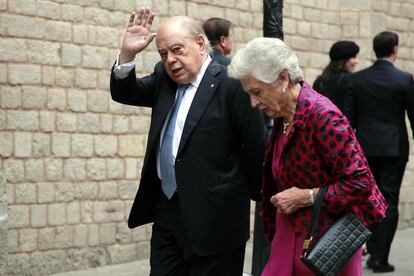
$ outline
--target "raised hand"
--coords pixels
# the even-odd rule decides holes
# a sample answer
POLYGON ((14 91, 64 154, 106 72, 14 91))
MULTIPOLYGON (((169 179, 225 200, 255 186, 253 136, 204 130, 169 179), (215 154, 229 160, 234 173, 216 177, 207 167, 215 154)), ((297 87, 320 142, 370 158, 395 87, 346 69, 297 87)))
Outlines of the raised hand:
POLYGON ((149 45, 156 35, 156 33, 151 33, 150 30, 154 17, 154 12, 149 8, 141 8, 138 13, 133 12, 130 17, 127 30, 122 43, 120 55, 120 64, 123 64, 132 60, 135 58, 135 55, 143 50, 149 45))

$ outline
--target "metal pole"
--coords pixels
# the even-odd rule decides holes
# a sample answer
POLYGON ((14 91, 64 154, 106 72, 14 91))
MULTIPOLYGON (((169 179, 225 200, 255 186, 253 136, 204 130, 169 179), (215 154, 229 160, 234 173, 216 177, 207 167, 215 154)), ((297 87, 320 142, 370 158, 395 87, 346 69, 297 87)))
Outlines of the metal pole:
MULTIPOLYGON (((253 246, 252 269, 252 276, 260 276, 268 259, 270 250, 270 242, 265 240, 264 237, 263 220, 259 213, 262 205, 261 202, 256 202, 255 214, 253 246)), ((263 37, 275 37, 283 40, 283 0, 263 0, 263 37)), ((270 135, 273 124, 273 120, 265 115, 264 117, 268 132, 268 137, 270 135)))

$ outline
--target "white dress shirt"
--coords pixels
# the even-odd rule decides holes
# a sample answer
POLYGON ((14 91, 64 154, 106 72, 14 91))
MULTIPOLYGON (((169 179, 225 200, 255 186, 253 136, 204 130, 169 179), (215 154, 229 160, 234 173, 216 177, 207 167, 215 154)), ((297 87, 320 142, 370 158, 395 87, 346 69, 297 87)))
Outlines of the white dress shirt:
MULTIPOLYGON (((206 70, 212 59, 208 54, 199 72, 194 80, 189 85, 185 92, 178 111, 176 123, 174 131, 173 142, 172 148, 174 161, 176 157, 181 138, 185 123, 187 115, 191 106, 193 100, 197 91, 199 85, 204 75, 206 70)), ((134 68, 136 64, 135 60, 124 64, 119 65, 119 54, 114 67, 114 77, 117 79, 122 79, 127 77, 130 71, 134 68)), ((167 117, 165 121, 162 129, 158 148, 160 148, 161 144, 164 134, 166 126, 170 116, 172 110, 170 110, 167 117)), ((159 159, 159 151, 157 154, 157 175, 161 178, 159 159)))

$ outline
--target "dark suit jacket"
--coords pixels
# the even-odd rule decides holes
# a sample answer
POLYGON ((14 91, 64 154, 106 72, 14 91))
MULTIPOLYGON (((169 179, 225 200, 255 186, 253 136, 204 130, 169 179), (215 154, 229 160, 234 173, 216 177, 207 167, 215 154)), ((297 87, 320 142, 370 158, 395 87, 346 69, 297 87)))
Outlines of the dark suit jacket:
POLYGON ((413 131, 414 125, 414 89, 413 76, 396 68, 391 62, 384 60, 378 60, 370 67, 352 75, 352 80, 350 88, 345 101, 345 114, 350 121, 352 126, 356 129, 356 134, 359 141, 367 156, 372 157, 378 156, 387 157, 396 157, 408 160, 409 146, 405 117, 406 111, 413 131))
MULTIPOLYGON (((186 232, 191 246, 197 255, 210 255, 242 246, 249 237, 250 198, 259 199, 260 193, 262 163, 264 152, 264 126, 262 116, 259 111, 251 108, 248 94, 242 91, 239 81, 228 78, 224 67, 212 61, 208 67, 196 93, 188 114, 177 154, 175 166, 179 201, 186 232)), ((177 85, 167 75, 162 64, 158 63, 151 75, 138 79, 133 70, 126 79, 117 80, 111 75, 111 95, 114 100, 121 103, 153 108, 146 152, 138 191, 130 213, 128 225, 132 228, 154 221, 157 206, 156 201, 161 192, 160 181, 156 169, 156 162, 161 130, 168 113, 174 102, 177 85)))
POLYGON ((322 83, 320 76, 316 79, 313 85, 313 89, 330 99, 343 113, 344 109, 344 104, 345 94, 347 93, 348 89, 350 73, 344 72, 339 73, 335 73, 330 76, 328 80, 322 83))
POLYGON ((222 65, 227 66, 230 64, 231 60, 223 55, 221 52, 215 49, 214 48, 211 54, 213 60, 222 65))

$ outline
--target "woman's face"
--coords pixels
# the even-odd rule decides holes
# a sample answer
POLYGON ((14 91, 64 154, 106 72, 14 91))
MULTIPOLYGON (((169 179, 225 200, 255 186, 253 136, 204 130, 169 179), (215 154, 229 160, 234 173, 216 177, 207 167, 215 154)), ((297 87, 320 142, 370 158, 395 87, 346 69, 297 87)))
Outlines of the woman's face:
POLYGON ((358 63, 359 63, 356 57, 354 57, 349 59, 348 59, 345 64, 345 69, 349 72, 354 72, 358 63))
MULTIPOLYGON (((268 116, 274 118, 283 117, 282 112, 283 108, 287 102, 287 92, 283 92, 282 86, 282 82, 278 79, 274 84, 269 84, 259 81, 252 76, 248 75, 240 80, 243 88, 245 92, 249 93, 252 108, 257 108, 268 116)), ((286 89, 288 84, 285 84, 286 89)))

